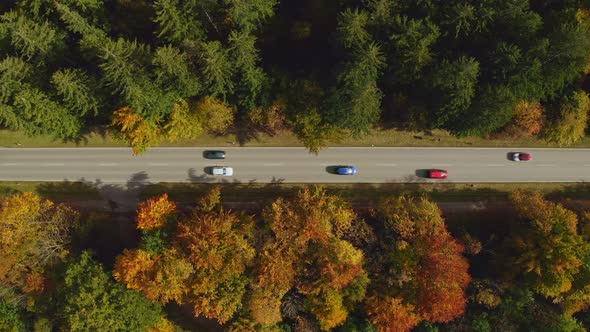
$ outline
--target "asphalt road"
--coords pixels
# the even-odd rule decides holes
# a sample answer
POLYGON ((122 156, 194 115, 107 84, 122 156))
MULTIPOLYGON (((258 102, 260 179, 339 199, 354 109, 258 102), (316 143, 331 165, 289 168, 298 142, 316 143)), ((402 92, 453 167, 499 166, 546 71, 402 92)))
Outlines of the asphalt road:
POLYGON ((477 148, 414 148, 353 147, 329 148, 321 151, 318 156, 309 153, 303 148, 261 147, 219 148, 226 151, 226 160, 208 160, 202 157, 205 150, 214 148, 153 148, 141 156, 133 156, 129 148, 0 148, 0 181, 86 181, 104 183, 149 182, 263 182, 309 182, 377 183, 392 182, 571 182, 590 181, 590 149, 477 148), (225 165, 234 167, 234 177, 215 177, 205 173, 205 168, 216 165, 225 165), (357 167, 358 173, 354 176, 341 176, 329 173, 330 167, 337 165, 352 165, 357 167), (431 180, 423 177, 429 168, 447 169, 450 177, 445 180, 431 180), (508 159, 508 154, 515 151, 531 152, 534 160, 527 162, 513 162, 508 159))

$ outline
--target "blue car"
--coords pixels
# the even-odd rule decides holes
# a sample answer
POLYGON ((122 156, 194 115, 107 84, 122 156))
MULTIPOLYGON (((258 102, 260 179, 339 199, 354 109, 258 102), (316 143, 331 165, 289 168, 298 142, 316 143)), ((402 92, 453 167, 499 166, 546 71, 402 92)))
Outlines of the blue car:
POLYGON ((336 169, 336 173, 339 175, 355 175, 357 171, 355 167, 353 166, 338 166, 336 169))

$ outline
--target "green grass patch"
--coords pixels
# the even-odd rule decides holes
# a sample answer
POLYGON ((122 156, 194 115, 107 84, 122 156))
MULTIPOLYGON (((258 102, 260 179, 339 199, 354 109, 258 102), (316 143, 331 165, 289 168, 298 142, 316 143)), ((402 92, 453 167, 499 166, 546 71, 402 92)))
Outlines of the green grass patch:
MULTIPOLYGON (((404 146, 429 147, 434 146, 457 147, 504 147, 508 146, 529 147, 558 147, 558 145, 538 138, 522 138, 518 139, 506 138, 499 138, 489 139, 471 136, 465 137, 456 137, 443 130, 435 130, 423 132, 408 131, 393 129, 374 129, 369 134, 359 138, 348 138, 338 142, 331 142, 329 146, 404 146)), ((95 130, 83 136, 77 140, 64 141, 55 139, 48 135, 28 136, 22 132, 3 129, 0 133, 0 146, 7 147, 125 147, 125 143, 115 139, 108 130, 95 130)), ((245 143, 244 146, 285 146, 289 147, 302 145, 292 132, 286 130, 279 132, 273 136, 262 134, 253 135, 252 139, 245 143)), ((235 135, 220 136, 202 135, 196 139, 174 142, 164 141, 159 146, 240 146, 235 135)), ((590 137, 584 137, 580 142, 571 147, 590 148, 590 137)))

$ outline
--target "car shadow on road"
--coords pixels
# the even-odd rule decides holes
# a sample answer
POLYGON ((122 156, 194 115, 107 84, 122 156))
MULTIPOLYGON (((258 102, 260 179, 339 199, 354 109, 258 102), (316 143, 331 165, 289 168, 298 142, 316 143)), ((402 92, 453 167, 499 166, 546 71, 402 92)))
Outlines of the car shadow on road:
POLYGON ((335 165, 333 165, 325 167, 325 171, 330 174, 335 174, 333 175, 337 174, 336 171, 339 166, 335 165))
POLYGON ((420 179, 424 180, 428 179, 429 169, 416 169, 414 175, 417 179, 420 179))
POLYGON ((200 175, 196 175, 196 171, 193 167, 188 170, 188 180, 193 183, 200 182, 211 182, 215 180, 209 177, 213 175, 213 167, 215 166, 207 166, 202 169, 205 174, 200 175))

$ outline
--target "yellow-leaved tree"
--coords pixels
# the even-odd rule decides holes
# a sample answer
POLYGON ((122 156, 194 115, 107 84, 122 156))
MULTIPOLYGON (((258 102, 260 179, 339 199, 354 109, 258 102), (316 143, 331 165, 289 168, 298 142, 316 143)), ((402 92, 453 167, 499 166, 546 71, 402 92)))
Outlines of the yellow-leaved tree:
POLYGON ((558 204, 548 201, 538 192, 515 191, 510 198, 523 221, 506 242, 506 256, 504 260, 511 271, 525 274, 532 284, 534 290, 546 297, 556 297, 571 289, 574 277, 578 272, 589 249, 588 245, 578 233, 577 228, 578 219, 575 213, 558 204))
POLYGON ((70 253, 71 229, 76 222, 79 215, 76 211, 63 204, 56 204, 33 193, 26 193, 0 198, 0 285, 13 289, 12 293, 42 291, 44 287, 44 280, 43 275, 47 269, 57 263, 65 260, 70 253))
POLYGON ((282 321, 281 307, 293 306, 285 296, 289 291, 304 297, 310 311, 317 319, 322 330, 328 330, 342 324, 346 319, 350 309, 349 305, 362 299, 368 281, 367 274, 363 267, 364 257, 362 252, 343 238, 356 220, 356 216, 348 204, 339 197, 327 193, 323 187, 304 187, 293 199, 278 198, 264 211, 263 216, 273 234, 264 245, 257 261, 253 291, 250 302, 251 317, 260 325, 270 325, 282 321))

